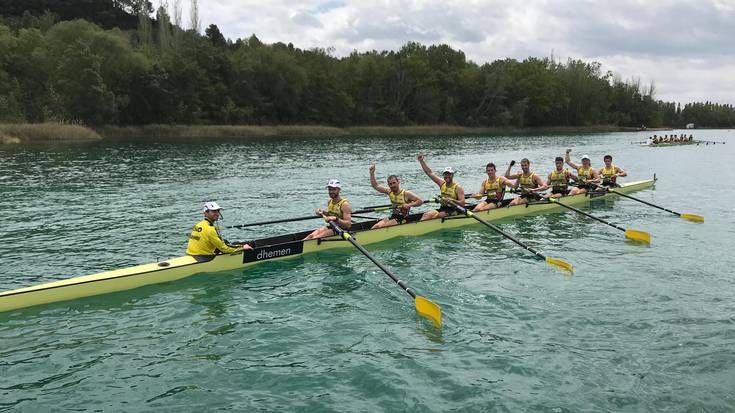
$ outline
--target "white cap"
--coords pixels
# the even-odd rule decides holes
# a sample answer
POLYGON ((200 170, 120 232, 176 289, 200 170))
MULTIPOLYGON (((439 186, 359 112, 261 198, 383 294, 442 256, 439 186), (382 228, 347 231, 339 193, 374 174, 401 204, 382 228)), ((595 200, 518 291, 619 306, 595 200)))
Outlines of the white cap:
POLYGON ((588 159, 586 160, 591 160, 591 159, 588 155, 584 155, 580 158, 583 160, 588 159))
POLYGON ((341 184, 339 180, 333 179, 329 181, 327 185, 328 189, 330 187, 337 188, 341 188, 341 184))
POLYGON ((223 209, 215 202, 214 201, 210 202, 206 202, 204 206, 204 211, 213 210, 219 210, 223 209))
POLYGON ((453 175, 455 172, 453 168, 451 167, 447 167, 443 170, 442 174, 447 173, 449 173, 453 175))

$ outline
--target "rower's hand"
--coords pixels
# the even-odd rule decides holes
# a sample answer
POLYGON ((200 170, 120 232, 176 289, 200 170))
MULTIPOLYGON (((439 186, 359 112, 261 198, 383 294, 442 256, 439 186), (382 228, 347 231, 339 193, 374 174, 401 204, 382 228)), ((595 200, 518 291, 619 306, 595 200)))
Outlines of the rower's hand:
POLYGON ((325 216, 326 221, 337 221, 337 217, 335 216, 325 216))
POLYGON ((410 207, 406 205, 401 205, 399 208, 400 212, 404 215, 408 214, 410 207))
POLYGON ((369 168, 369 172, 372 174, 374 174, 376 168, 375 164, 371 164, 369 168))
POLYGON ((568 148, 567 150, 566 148, 566 154, 568 154, 572 152, 572 149, 568 148))
POLYGON ((482 194, 478 193, 476 193, 472 195, 473 198, 478 200, 482 198, 482 194))
POLYGON ((417 160, 421 161, 425 161, 426 157, 424 154, 420 153, 417 158, 417 160))
POLYGON ((318 208, 316 209, 315 210, 315 215, 319 216, 320 215, 324 215, 325 213, 325 212, 322 208, 318 208))
POLYGON ((253 250, 252 246, 251 246, 248 244, 243 244, 243 250, 253 250))
POLYGON ((511 167, 515 165, 516 161, 515 160, 511 160, 510 163, 510 165, 511 167))

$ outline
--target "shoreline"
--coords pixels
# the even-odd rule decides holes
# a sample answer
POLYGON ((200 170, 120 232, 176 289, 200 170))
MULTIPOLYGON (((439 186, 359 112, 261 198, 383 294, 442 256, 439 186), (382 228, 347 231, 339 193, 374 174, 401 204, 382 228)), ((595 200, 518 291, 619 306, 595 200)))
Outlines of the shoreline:
MULTIPOLYGON (((575 127, 567 126, 530 128, 468 127, 448 125, 394 126, 366 126, 338 127, 319 125, 291 125, 269 126, 247 125, 154 125, 132 126, 107 126, 93 127, 56 123, 47 123, 27 124, 0 124, 0 144, 59 143, 86 143, 104 140, 121 140, 198 139, 243 139, 329 137, 383 137, 400 136, 499 135, 548 134, 566 134, 573 133, 586 134, 620 132, 640 132, 639 128, 604 125, 575 127)), ((672 130, 672 128, 654 128, 644 130, 650 132, 672 130)))

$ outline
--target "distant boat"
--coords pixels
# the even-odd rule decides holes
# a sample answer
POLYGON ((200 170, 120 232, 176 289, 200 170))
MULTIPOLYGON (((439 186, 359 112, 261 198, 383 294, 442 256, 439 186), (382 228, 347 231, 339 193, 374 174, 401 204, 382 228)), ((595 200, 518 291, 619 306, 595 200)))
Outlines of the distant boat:
POLYGON ((695 127, 694 123, 690 123, 686 125, 686 129, 694 129, 695 127))

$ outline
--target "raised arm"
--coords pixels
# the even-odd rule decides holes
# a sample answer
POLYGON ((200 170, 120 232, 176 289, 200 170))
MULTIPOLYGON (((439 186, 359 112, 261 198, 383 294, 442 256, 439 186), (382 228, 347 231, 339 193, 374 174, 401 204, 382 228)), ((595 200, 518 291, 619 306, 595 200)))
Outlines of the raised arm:
POLYGON ((567 164, 576 170, 580 169, 580 165, 577 164, 571 161, 571 157, 570 154, 572 150, 571 149, 567 149, 565 155, 565 163, 567 164))
POLYGON ((429 166, 427 164, 425 160, 425 155, 423 154, 419 154, 417 158, 421 165, 422 169, 436 184, 441 187, 445 182, 445 181, 435 174, 433 172, 429 166))
POLYGON ((369 167, 371 186, 377 191, 386 194, 390 193, 390 189, 388 187, 382 186, 379 185, 375 177, 375 164, 373 164, 369 167))
POLYGON ((515 160, 512 160, 509 164, 509 165, 504 176, 507 178, 512 179, 517 179, 520 175, 520 173, 516 174, 511 174, 511 170, 512 168, 515 164, 515 160))

